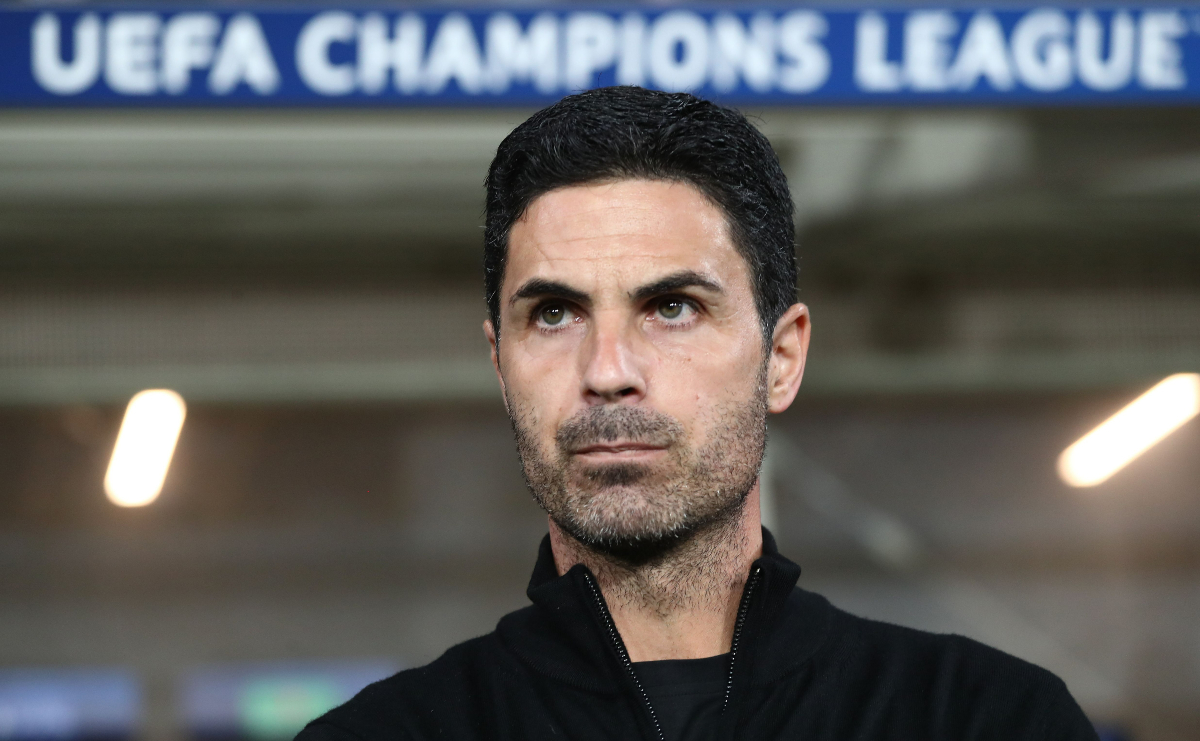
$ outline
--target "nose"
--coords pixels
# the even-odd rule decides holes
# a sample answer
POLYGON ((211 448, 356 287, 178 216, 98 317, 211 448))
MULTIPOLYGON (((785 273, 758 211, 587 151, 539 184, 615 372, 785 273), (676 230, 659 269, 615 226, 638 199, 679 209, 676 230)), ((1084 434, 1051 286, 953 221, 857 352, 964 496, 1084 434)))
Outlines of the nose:
POLYGON ((584 397, 589 404, 634 403, 642 400, 646 393, 646 380, 635 347, 636 339, 631 331, 623 327, 611 325, 600 320, 595 322, 584 347, 582 381, 584 397))

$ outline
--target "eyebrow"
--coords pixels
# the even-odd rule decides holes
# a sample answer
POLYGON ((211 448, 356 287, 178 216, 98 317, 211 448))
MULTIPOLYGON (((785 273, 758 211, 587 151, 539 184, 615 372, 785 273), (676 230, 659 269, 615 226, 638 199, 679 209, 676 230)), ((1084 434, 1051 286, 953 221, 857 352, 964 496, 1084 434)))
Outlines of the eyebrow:
MULTIPOLYGON (((629 295, 636 302, 689 288, 699 287, 718 294, 723 294, 724 290, 715 280, 697 271, 691 270, 682 270, 634 290, 629 295)), ((548 298, 561 299, 582 305, 590 302, 590 296, 586 293, 560 282, 537 278, 528 281, 512 295, 508 304, 511 306, 522 300, 548 298)))
POLYGON ((633 300, 639 302, 661 295, 680 291, 687 288, 702 288, 718 294, 724 294, 722 286, 711 278, 699 272, 692 270, 684 270, 672 274, 650 284, 638 288, 629 294, 633 300))
POLYGON ((590 298, 587 294, 557 281, 536 278, 528 281, 514 293, 509 302, 510 307, 523 299, 552 298, 559 298, 578 304, 585 304, 590 298))

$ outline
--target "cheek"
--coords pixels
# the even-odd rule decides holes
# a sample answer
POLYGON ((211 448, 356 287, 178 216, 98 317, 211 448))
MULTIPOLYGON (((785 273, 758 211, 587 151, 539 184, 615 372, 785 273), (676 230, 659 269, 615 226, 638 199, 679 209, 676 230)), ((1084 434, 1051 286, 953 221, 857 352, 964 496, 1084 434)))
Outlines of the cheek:
POLYGON ((732 407, 740 408, 751 402, 756 389, 762 352, 756 347, 745 347, 726 343, 718 348, 676 348, 662 352, 655 368, 654 406, 674 417, 689 430, 694 444, 701 445, 709 436, 709 428, 719 423, 732 407))
POLYGON ((687 389, 695 398, 716 396, 735 397, 742 395, 742 388, 753 388, 763 358, 760 346, 752 341, 747 342, 718 336, 707 342, 660 343, 655 373, 666 386, 687 389))
POLYGON ((534 411, 540 434, 552 436, 559 425, 571 412, 579 384, 572 357, 559 352, 552 353, 544 348, 529 348, 523 345, 510 351, 502 347, 500 362, 509 401, 518 407, 513 410, 528 414, 534 411))

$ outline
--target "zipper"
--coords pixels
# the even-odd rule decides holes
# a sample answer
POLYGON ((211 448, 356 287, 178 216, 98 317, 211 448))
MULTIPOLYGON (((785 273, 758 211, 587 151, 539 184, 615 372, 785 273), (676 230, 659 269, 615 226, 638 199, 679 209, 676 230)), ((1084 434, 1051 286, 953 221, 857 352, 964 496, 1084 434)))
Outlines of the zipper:
POLYGON ((584 576, 603 619, 605 628, 623 666, 631 678, 652 721, 657 741, 666 741, 660 722, 647 694, 638 677, 613 621, 611 615, 591 574, 585 572, 584 576))
POLYGON ((733 676, 735 664, 737 659, 743 631, 753 593, 759 581, 762 569, 757 565, 750 575, 743 593, 739 606, 732 639, 724 703, 722 707, 722 712, 729 707, 733 684, 733 676))

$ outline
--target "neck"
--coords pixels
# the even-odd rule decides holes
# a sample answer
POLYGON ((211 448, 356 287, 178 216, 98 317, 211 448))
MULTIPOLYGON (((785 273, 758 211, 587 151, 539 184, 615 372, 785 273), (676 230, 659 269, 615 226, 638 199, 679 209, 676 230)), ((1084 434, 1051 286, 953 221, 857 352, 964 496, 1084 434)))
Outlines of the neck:
POLYGON ((550 540, 559 574, 565 574, 574 564, 583 563, 594 574, 632 661, 705 658, 730 651, 738 607, 751 564, 763 553, 758 485, 757 481, 740 509, 731 520, 715 524, 647 562, 632 565, 584 545, 550 521, 550 540))

